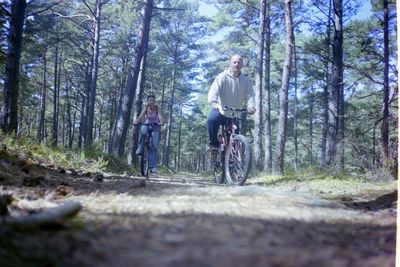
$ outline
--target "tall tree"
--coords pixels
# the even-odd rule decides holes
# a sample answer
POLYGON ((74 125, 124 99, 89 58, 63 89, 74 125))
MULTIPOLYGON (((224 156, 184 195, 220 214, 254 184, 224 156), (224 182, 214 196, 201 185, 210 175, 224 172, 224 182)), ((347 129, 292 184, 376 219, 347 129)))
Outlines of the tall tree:
POLYGON ((112 143, 109 149, 111 153, 115 154, 122 157, 124 153, 125 144, 128 126, 131 114, 133 100, 137 84, 141 61, 144 53, 145 44, 149 41, 150 24, 153 5, 153 0, 143 0, 140 18, 139 30, 136 43, 135 50, 129 72, 128 79, 120 97, 115 121, 113 131, 112 143))
POLYGON ((337 152, 337 148, 339 125, 339 114, 341 107, 339 107, 341 97, 343 93, 343 5, 342 0, 333 0, 334 18, 334 29, 333 52, 332 75, 332 86, 329 99, 329 106, 328 123, 325 158, 325 164, 329 166, 333 166, 337 152))
POLYGON ((293 47, 294 67, 294 118, 293 134, 294 140, 294 151, 295 149, 294 158, 294 169, 297 173, 298 169, 299 154, 298 147, 298 118, 299 114, 298 109, 298 64, 297 66, 298 60, 296 46, 295 40, 293 40, 293 47))
POLYGON ((43 52, 43 69, 42 88, 40 100, 41 101, 40 106, 40 113, 39 118, 38 129, 37 140, 38 138, 39 143, 43 142, 45 135, 45 122, 46 108, 47 88, 47 59, 46 55, 47 53, 47 47, 43 52))
POLYGON ((383 85, 383 113, 381 131, 381 140, 382 146, 381 150, 383 162, 387 161, 389 157, 389 104, 390 106, 389 99, 390 90, 389 85, 389 23, 388 0, 383 0, 383 20, 384 42, 384 71, 383 76, 384 74, 383 85))
POLYGON ((260 22, 258 36, 259 38, 258 43, 258 47, 256 67, 256 75, 255 98, 255 102, 256 112, 254 116, 254 150, 254 167, 259 171, 262 167, 261 161, 262 147, 262 93, 263 67, 265 30, 266 26, 265 22, 266 10, 266 0, 260 0, 260 13, 259 18, 260 22))
POLYGON ((4 87, 3 96, 4 94, 3 102, 4 100, 0 115, 0 125, 3 131, 8 133, 17 132, 18 118, 19 70, 21 52, 23 31, 23 27, 25 19, 26 7, 27 5, 26 0, 16 0, 11 3, 10 24, 10 28, 8 36, 8 48, 6 62, 4 87))
POLYGON ((332 4, 332 0, 329 0, 329 5, 327 19, 326 32, 325 41, 327 54, 326 58, 328 59, 324 61, 325 84, 323 90, 323 127, 322 132, 321 153, 321 160, 320 162, 323 167, 325 165, 326 147, 327 132, 329 127, 329 90, 331 87, 330 71, 329 66, 330 68, 331 48, 331 26, 332 4))
POLYGON ((56 32, 56 36, 57 40, 55 45, 54 62, 54 69, 53 90, 53 110, 52 131, 52 135, 51 142, 52 146, 56 147, 58 140, 58 124, 59 118, 58 109, 59 89, 58 91, 60 81, 59 80, 59 52, 58 31, 58 23, 57 21, 56 32))
POLYGON ((94 115, 96 95, 99 64, 100 35, 101 21, 101 14, 102 6, 110 0, 104 1, 96 0, 95 5, 95 10, 92 10, 85 0, 84 2, 89 8, 94 20, 93 28, 92 51, 91 69, 90 80, 90 92, 89 96, 87 118, 87 134, 85 142, 85 147, 89 146, 93 143, 94 121, 94 115))
POLYGON ((314 100, 315 102, 314 96, 315 92, 314 85, 311 86, 311 91, 308 98, 309 102, 309 123, 308 127, 309 131, 308 152, 308 156, 309 166, 311 166, 315 163, 312 162, 314 161, 313 156, 313 131, 314 127, 313 123, 314 119, 314 100))
POLYGON ((172 82, 171 98, 170 98, 168 106, 168 116, 166 134, 166 139, 165 148, 163 156, 163 165, 167 167, 169 167, 170 159, 170 151, 172 134, 173 118, 173 110, 175 98, 175 94, 177 86, 177 75, 178 53, 178 49, 180 44, 178 40, 174 45, 173 50, 173 63, 171 76, 172 82))
POLYGON ((287 114, 288 110, 288 93, 291 70, 292 60, 293 56, 294 40, 292 17, 291 0, 285 0, 285 25, 286 31, 285 54, 285 58, 283 66, 282 81, 280 90, 279 95, 279 117, 277 133, 276 146, 273 163, 273 172, 276 174, 283 174, 284 170, 285 145, 286 137, 287 114))
POLYGON ((270 106, 271 98, 271 87, 270 76, 271 48, 270 50, 271 44, 271 29, 270 25, 271 17, 271 8, 270 1, 268 1, 266 6, 265 29, 265 42, 264 46, 265 52, 265 66, 264 70, 265 76, 265 138, 264 151, 265 155, 264 160, 264 172, 271 172, 272 160, 272 156, 271 133, 271 104, 270 106))
MULTIPOLYGON (((139 80, 137 84, 138 88, 136 89, 135 98, 135 104, 134 108, 133 117, 135 119, 139 116, 142 111, 143 101, 144 86, 146 79, 146 69, 147 53, 146 51, 142 59, 140 67, 139 80)), ((137 157, 135 152, 137 147, 139 143, 139 135, 140 127, 134 127, 132 134, 132 142, 131 155, 127 158, 131 158, 131 164, 136 164, 137 162, 137 157)), ((147 48, 146 46, 146 50, 147 52, 147 48)))

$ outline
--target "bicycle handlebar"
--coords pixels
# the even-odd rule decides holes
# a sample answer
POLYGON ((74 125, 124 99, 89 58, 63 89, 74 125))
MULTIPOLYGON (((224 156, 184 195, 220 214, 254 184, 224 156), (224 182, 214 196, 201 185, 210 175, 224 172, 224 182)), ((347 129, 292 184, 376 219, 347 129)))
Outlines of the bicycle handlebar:
POLYGON ((136 124, 132 124, 135 126, 145 125, 152 126, 163 126, 163 124, 155 123, 140 123, 136 124))
POLYGON ((247 112, 247 109, 239 109, 225 105, 222 105, 222 109, 226 111, 227 110, 238 112, 247 112))

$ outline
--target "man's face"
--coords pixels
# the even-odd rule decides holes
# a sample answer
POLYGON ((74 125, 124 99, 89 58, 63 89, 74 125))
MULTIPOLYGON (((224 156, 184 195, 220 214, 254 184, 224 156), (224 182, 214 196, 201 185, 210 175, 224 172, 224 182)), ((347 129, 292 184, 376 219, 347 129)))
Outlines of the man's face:
POLYGON ((243 66, 243 62, 241 58, 237 56, 235 56, 231 58, 230 63, 230 69, 235 72, 237 72, 241 71, 241 70, 243 66))

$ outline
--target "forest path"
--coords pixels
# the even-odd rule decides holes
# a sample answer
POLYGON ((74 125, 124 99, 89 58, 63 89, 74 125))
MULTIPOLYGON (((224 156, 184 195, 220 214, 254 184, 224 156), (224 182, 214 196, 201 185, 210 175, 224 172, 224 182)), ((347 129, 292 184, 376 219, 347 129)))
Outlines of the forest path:
POLYGON ((313 195, 282 188, 273 189, 257 185, 247 185, 240 187, 220 186, 206 178, 186 175, 156 175, 147 180, 131 177, 111 176, 97 182, 90 177, 72 178, 64 175, 64 183, 74 191, 70 194, 57 197, 57 201, 75 200, 82 203, 83 209, 77 217, 85 223, 85 227, 73 227, 63 231, 43 231, 33 235, 17 234, 10 238, 24 244, 24 249, 36 251, 34 258, 21 253, 20 257, 27 266, 36 266, 38 262, 56 262, 56 266, 336 266, 394 266, 395 252, 396 213, 391 210, 369 211, 351 209, 340 203, 321 199, 313 195))

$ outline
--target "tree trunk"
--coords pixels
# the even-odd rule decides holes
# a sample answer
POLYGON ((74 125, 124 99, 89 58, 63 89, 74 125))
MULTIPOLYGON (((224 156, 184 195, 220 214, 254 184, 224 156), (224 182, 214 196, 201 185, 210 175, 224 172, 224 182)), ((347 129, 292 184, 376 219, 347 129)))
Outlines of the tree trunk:
POLYGON ((325 166, 326 160, 326 147, 327 133, 329 122, 329 93, 331 86, 331 79, 329 66, 330 62, 331 54, 331 19, 332 9, 331 0, 329 0, 329 7, 327 23, 326 32, 326 44, 327 58, 324 63, 325 83, 323 94, 323 127, 322 132, 321 153, 320 151, 321 157, 321 163, 320 161, 321 166, 325 166))
POLYGON ((171 139, 172 134, 173 114, 174 98, 176 87, 176 76, 177 54, 178 44, 176 44, 175 47, 174 55, 174 59, 172 73, 172 87, 171 98, 169 102, 168 113, 168 118, 167 127, 166 138, 165 149, 163 157, 163 164, 164 166, 169 167, 169 154, 171 139))
MULTIPOLYGON (((137 86, 135 97, 135 106, 133 114, 133 118, 135 119, 139 116, 142 111, 143 103, 143 96, 146 79, 145 71, 146 71, 147 52, 148 46, 146 45, 144 54, 141 61, 140 69, 137 86)), ((134 127, 132 134, 132 142, 131 157, 130 155, 131 160, 130 164, 137 164, 138 162, 138 158, 135 152, 137 147, 138 147, 139 141, 139 135, 140 127, 134 127)), ((157 111, 160 112, 162 111, 157 111)))
POLYGON ((141 61, 143 56, 146 45, 149 39, 150 25, 153 4, 153 0, 143 0, 143 4, 140 16, 140 25, 134 53, 126 84, 122 92, 119 103, 116 116, 113 133, 113 142, 111 146, 112 153, 122 157, 124 153, 125 144, 128 126, 130 120, 133 100, 137 84, 141 61))
POLYGON ((298 169, 298 119, 298 87, 297 78, 298 74, 297 61, 297 54, 295 40, 294 40, 293 44, 294 64, 294 130, 293 128, 295 154, 294 157, 294 169, 297 173, 298 169))
POLYGON ((17 133, 18 123, 18 116, 19 74, 19 70, 23 32, 23 26, 25 18, 26 8, 27 4, 25 0, 13 0, 11 6, 11 18, 9 27, 8 44, 8 49, 6 59, 3 98, 3 105, 0 116, 0 125, 3 132, 10 133, 17 133))
POLYGON ((283 67, 282 80, 282 84, 280 89, 279 100, 279 113, 278 130, 276 142, 276 148, 274 156, 273 167, 273 172, 276 174, 284 174, 284 163, 286 131, 287 120, 288 104, 288 93, 292 60, 293 54, 294 40, 292 18, 291 4, 291 0, 285 0, 285 20, 286 36, 285 55, 285 59, 283 67))
POLYGON ((178 143, 177 160, 177 169, 178 173, 180 171, 181 163, 181 140, 182 124, 182 117, 183 113, 182 112, 182 107, 181 109, 180 116, 180 120, 178 128, 178 143))
POLYGON ((85 79, 85 93, 81 93, 82 99, 81 108, 80 129, 79 133, 78 148, 82 149, 83 148, 87 138, 87 115, 89 102, 90 86, 90 78, 91 68, 92 64, 88 62, 87 64, 86 62, 85 79))
POLYGON ((39 118, 38 132, 37 137, 39 143, 43 142, 45 134, 45 115, 46 107, 47 87, 47 56, 46 58, 47 49, 45 49, 43 53, 43 80, 41 98, 41 106, 39 118))
MULTIPOLYGON (((111 100, 110 117, 111 118, 116 114, 117 102, 119 88, 116 86, 115 90, 114 90, 112 95, 110 96, 111 100)), ((112 150, 112 141, 114 124, 114 120, 110 118, 109 123, 108 137, 107 150, 109 154, 112 150)))
POLYGON ((70 86, 69 88, 69 86, 68 79, 66 82, 66 106, 67 132, 67 147, 70 149, 72 149, 73 140, 72 139, 73 125, 71 109, 70 86))
MULTIPOLYGON (((51 143, 53 147, 57 146, 58 138, 58 111, 57 107, 58 97, 58 64, 59 58, 58 60, 59 54, 59 44, 57 43, 55 47, 54 62, 54 73, 53 94, 53 109, 52 130, 52 136, 51 143)), ((58 30, 58 25, 57 27, 57 32, 58 30)))
MULTIPOLYGON (((162 85, 161 102, 161 110, 165 110, 165 97, 166 81, 166 77, 165 70, 163 70, 163 81, 162 85)), ((160 140, 162 140, 163 145, 162 156, 163 154, 162 162, 164 162, 164 156, 166 152, 166 146, 167 140, 166 138, 167 136, 165 132, 163 132, 162 134, 161 132, 160 140)))
POLYGON ((389 96, 390 92, 389 83, 389 28, 388 4, 388 0, 383 0, 384 16, 383 25, 384 29, 384 85, 383 92, 384 90, 383 99, 383 113, 381 129, 381 140, 382 146, 381 148, 382 160, 384 167, 388 168, 387 163, 389 156, 389 96))
POLYGON ((254 135, 253 133, 254 141, 254 158, 253 165, 256 171, 261 170, 262 166, 261 162, 262 146, 262 88, 263 66, 264 40, 265 32, 266 1, 266 0, 260 0, 260 21, 259 30, 258 37, 259 35, 258 50, 256 66, 257 65, 256 75, 255 98, 255 102, 256 112, 254 116, 254 135))
POLYGON ((75 136, 76 131, 74 125, 76 125, 78 112, 78 107, 77 109, 79 102, 79 97, 76 97, 75 106, 76 108, 74 109, 73 116, 72 131, 72 135, 70 141, 71 139, 70 143, 71 141, 71 146, 72 148, 74 138, 75 136))
MULTIPOLYGON (((59 66, 58 72, 57 85, 57 98, 56 105, 57 115, 57 127, 59 124, 60 119, 59 118, 61 113, 63 112, 60 112, 61 105, 60 102, 60 96, 62 80, 61 81, 62 75, 62 70, 63 54, 62 45, 60 50, 59 57, 59 62, 58 66, 59 66)), ((57 128, 57 136, 59 135, 59 131, 58 126, 57 128)), ((62 122, 64 121, 63 118, 61 118, 62 122)))
POLYGON ((373 129, 372 146, 372 164, 375 169, 376 165, 376 125, 375 123, 373 129))
POLYGON ((326 145, 325 161, 325 165, 330 166, 334 164, 336 154, 339 124, 339 101, 341 93, 343 86, 343 41, 342 18, 342 0, 334 0, 334 26, 335 30, 334 34, 333 51, 332 81, 332 88, 329 100, 329 106, 328 123, 326 145))
POLYGON ((89 102, 87 116, 87 136, 85 144, 85 147, 89 147, 93 143, 94 119, 94 112, 97 86, 98 68, 100 40, 100 31, 101 15, 101 11, 102 3, 100 3, 100 0, 96 0, 96 12, 94 18, 95 21, 94 26, 93 47, 92 56, 91 77, 90 81, 91 83, 90 87, 89 102))
POLYGON ((309 97, 309 138, 308 147, 309 145, 308 154, 309 166, 313 166, 313 126, 314 108, 314 86, 312 86, 311 89, 311 93, 309 97))
POLYGON ((271 134, 271 117, 270 96, 270 92, 271 88, 270 83, 270 57, 271 59, 270 52, 271 40, 270 17, 270 1, 268 1, 266 8, 266 20, 265 43, 265 47, 264 45, 265 53, 265 72, 264 70, 265 76, 265 116, 265 146, 264 150, 265 154, 264 161, 264 172, 268 173, 271 171, 272 161, 272 157, 271 134))

